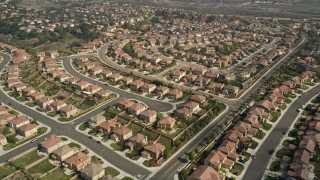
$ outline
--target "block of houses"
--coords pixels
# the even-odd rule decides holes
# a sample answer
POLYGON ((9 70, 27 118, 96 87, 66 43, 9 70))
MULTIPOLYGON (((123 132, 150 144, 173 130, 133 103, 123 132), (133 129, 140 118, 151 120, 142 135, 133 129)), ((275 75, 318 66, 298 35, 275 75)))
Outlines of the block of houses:
POLYGON ((58 148, 64 145, 64 144, 60 137, 56 136, 57 135, 53 135, 48 138, 44 138, 46 139, 38 144, 38 149, 43 152, 50 154, 51 153, 58 148))
POLYGON ((171 99, 176 100, 182 97, 183 95, 183 91, 177 89, 173 89, 169 91, 167 95, 167 98, 171 99))
POLYGON ((209 166, 200 165, 191 175, 186 178, 186 180, 224 180, 225 178, 225 176, 219 173, 213 168, 209 166))
POLYGON ((287 174, 288 177, 294 179, 306 180, 310 179, 309 176, 309 172, 310 174, 309 168, 307 164, 297 164, 293 163, 295 164, 291 164, 290 169, 287 174))
POLYGON ((144 157, 145 158, 157 160, 162 157, 165 149, 165 146, 161 144, 154 141, 150 144, 145 146, 144 149, 141 154, 143 158, 144 157))
POLYGON ((127 108, 127 112, 130 114, 137 116, 138 115, 145 110, 146 110, 145 104, 144 106, 142 103, 135 103, 133 104, 127 108))
POLYGON ((28 123, 29 124, 26 124, 17 128, 17 130, 18 134, 19 134, 25 137, 29 137, 35 134, 36 134, 38 129, 36 124, 32 124, 28 123))
POLYGON ((149 124, 147 123, 152 123, 156 120, 157 114, 157 112, 152 110, 146 110, 142 112, 139 115, 139 119, 143 121, 144 123, 149 124))
POLYGON ((162 130, 171 130, 174 126, 176 121, 175 118, 170 117, 168 116, 169 117, 164 117, 160 118, 160 119, 157 123, 157 127, 162 130))
POLYGON ((56 101, 55 101, 51 103, 51 107, 56 111, 58 111, 63 107, 67 106, 67 105, 64 101, 58 100, 56 101))
POLYGON ((37 104, 39 107, 44 108, 48 107, 50 104, 54 102, 52 98, 53 97, 47 96, 45 96, 37 100, 37 104))
POLYGON ((117 101, 116 107, 121 108, 119 109, 125 110, 130 106, 134 104, 134 102, 126 98, 121 99, 118 103, 117 101))
POLYGON ((138 133, 129 138, 127 142, 125 143, 126 147, 130 148, 131 150, 135 149, 140 150, 143 146, 147 144, 147 136, 144 135, 140 133, 138 133))
POLYGON ((76 148, 72 148, 68 145, 67 144, 62 146, 57 148, 57 149, 52 152, 51 157, 55 160, 61 161, 61 162, 65 160, 73 155, 77 152, 77 149, 76 148))
POLYGON ((61 116, 64 117, 68 118, 76 115, 78 111, 77 107, 74 106, 74 105, 68 104, 70 105, 65 106, 59 109, 61 110, 59 111, 61 116))
POLYGON ((0 146, 3 146, 7 144, 7 140, 5 135, 4 137, 4 135, 0 133, 0 146))
POLYGON ((111 140, 112 139, 115 141, 122 140, 126 140, 132 136, 133 135, 133 131, 127 127, 121 126, 116 128, 115 128, 113 132, 116 137, 112 138, 111 136, 111 140))
POLYGON ((103 122, 99 125, 99 127, 102 132, 103 133, 107 135, 111 133, 114 128, 119 126, 119 123, 113 119, 111 120, 110 120, 103 122))
POLYGON ((103 165, 92 163, 88 165, 81 170, 80 169, 80 173, 81 179, 88 180, 98 180, 105 176, 105 169, 101 166, 103 165))
POLYGON ((9 121, 9 127, 15 130, 16 130, 20 127, 29 123, 29 120, 27 116, 26 116, 23 115, 19 116, 9 121))
POLYGON ((88 155, 80 151, 70 157, 65 160, 64 163, 67 167, 76 171, 80 171, 81 170, 86 166, 91 163, 91 156, 88 155))

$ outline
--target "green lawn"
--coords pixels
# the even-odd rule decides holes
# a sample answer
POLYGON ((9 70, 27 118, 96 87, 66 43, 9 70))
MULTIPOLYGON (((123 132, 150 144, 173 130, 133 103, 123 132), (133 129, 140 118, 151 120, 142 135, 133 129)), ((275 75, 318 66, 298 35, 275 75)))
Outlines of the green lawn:
POLYGON ((144 166, 149 167, 157 167, 158 166, 155 161, 151 159, 152 160, 145 160, 143 163, 144 166))
POLYGON ((73 142, 72 142, 68 144, 71 148, 75 147, 79 149, 82 147, 78 144, 73 142))
POLYGON ((40 163, 34 166, 27 170, 29 172, 27 173, 34 174, 39 173, 43 174, 53 169, 54 167, 55 169, 55 166, 51 164, 48 160, 45 160, 40 163))
POLYGON ((269 130, 272 128, 272 125, 268 123, 264 123, 263 125, 263 129, 268 131, 269 130))
POLYGON ((114 177, 120 174, 120 172, 112 167, 106 167, 105 170, 106 174, 108 174, 112 176, 113 177, 114 177))
POLYGON ((284 110, 288 107, 284 104, 282 105, 281 106, 280 104, 279 109, 284 110))
POLYGON ((257 132, 257 133, 254 137, 260 140, 264 138, 266 134, 262 131, 261 130, 257 132))
POLYGON ((25 167, 34 162, 42 158, 38 155, 36 150, 33 151, 25 155, 14 161, 13 160, 13 164, 19 167, 25 167))
POLYGON ((271 112, 270 113, 272 117, 272 121, 271 119, 272 122, 276 122, 278 119, 280 115, 280 112, 273 111, 271 112))
POLYGON ((283 149, 281 149, 277 151, 276 156, 278 158, 282 158, 286 153, 287 155, 287 151, 283 149))
POLYGON ((241 164, 237 163, 235 163, 230 171, 232 174, 236 175, 240 175, 244 168, 245 167, 241 164))
POLYGON ((258 142, 255 141, 251 139, 250 144, 249 148, 250 147, 252 149, 256 149, 257 145, 258 147, 258 142))
POLYGON ((246 152, 242 152, 241 155, 244 156, 243 161, 244 162, 248 161, 250 159, 251 155, 250 153, 246 152))
POLYGON ((119 151, 124 151, 125 148, 123 143, 117 142, 119 143, 113 143, 110 145, 114 150, 119 151))
POLYGON ((3 179, 14 172, 15 172, 15 167, 7 163, 5 164, 4 165, 0 167, 0 179, 3 179))
POLYGON ((280 162, 274 161, 273 161, 270 166, 269 168, 271 172, 272 171, 275 172, 279 170, 280 168, 280 162))
POLYGON ((85 131, 87 128, 85 124, 84 123, 80 125, 79 128, 80 131, 85 131))
POLYGON ((71 177, 66 175, 63 170, 64 169, 58 168, 56 169, 49 174, 45 176, 42 178, 40 179, 43 180, 49 180, 58 179, 56 180, 70 179, 71 177))

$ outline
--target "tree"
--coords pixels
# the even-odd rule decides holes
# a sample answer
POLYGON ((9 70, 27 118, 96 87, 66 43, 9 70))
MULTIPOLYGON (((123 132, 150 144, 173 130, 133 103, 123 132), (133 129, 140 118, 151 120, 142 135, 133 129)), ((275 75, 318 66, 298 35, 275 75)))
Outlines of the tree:
POLYGON ((169 158, 171 153, 169 148, 167 146, 164 151, 164 157, 165 159, 169 158))
POLYGON ((191 161, 195 159, 195 151, 194 153, 193 151, 189 153, 189 158, 191 161))

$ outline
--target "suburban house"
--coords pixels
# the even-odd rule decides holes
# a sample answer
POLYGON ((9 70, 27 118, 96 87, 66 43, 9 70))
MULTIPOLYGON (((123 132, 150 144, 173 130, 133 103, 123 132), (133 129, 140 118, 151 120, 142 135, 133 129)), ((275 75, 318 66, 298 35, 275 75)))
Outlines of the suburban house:
POLYGON ((64 101, 58 100, 56 101, 55 101, 51 103, 51 107, 56 111, 58 111, 63 107, 67 106, 67 105, 64 101))
POLYGON ((135 148, 139 150, 141 148, 142 148, 143 145, 147 144, 147 136, 144 135, 140 133, 138 133, 136 134, 128 139, 129 140, 125 143, 126 145, 126 147, 130 148, 132 150, 135 148))
POLYGON ((118 102, 117 101, 116 107, 121 108, 119 109, 125 110, 130 106, 134 104, 134 102, 128 99, 124 98, 122 99, 118 102))
POLYGON ((213 168, 209 166, 200 165, 191 175, 186 178, 186 180, 224 180, 225 178, 225 176, 219 173, 213 168))
POLYGON ((102 132, 103 133, 108 135, 109 134, 112 132, 112 129, 120 125, 119 124, 119 123, 113 119, 111 120, 110 120, 103 122, 99 125, 99 127, 102 132))
POLYGON ((145 84, 140 87, 140 91, 147 93, 150 93, 154 91, 157 87, 155 84, 151 84, 147 83, 145 84))
POLYGON ((74 105, 68 104, 70 105, 65 106, 61 108, 60 109, 60 115, 67 118, 71 117, 77 114, 78 110, 74 105))
POLYGON ((102 178, 105 174, 105 169, 101 166, 103 165, 92 163, 88 165, 81 170, 80 171, 80 175, 82 179, 87 180, 98 180, 102 178))
POLYGON ((139 114, 139 119, 141 119, 144 123, 149 124, 147 123, 152 123, 156 120, 157 114, 157 112, 152 110, 146 110, 142 112, 139 114))
POLYGON ((108 97, 110 95, 110 91, 104 89, 100 89, 100 90, 95 93, 94 92, 94 97, 101 99, 105 97, 108 97))
POLYGON ((206 97, 201 95, 192 95, 190 99, 191 101, 198 102, 196 103, 202 104, 206 102, 206 97))
POLYGON ((162 130, 170 130, 174 127, 175 123, 176 120, 174 118, 170 117, 162 117, 157 123, 157 127, 162 130))
POLYGON ((29 120, 27 116, 22 115, 20 116, 19 116, 9 121, 9 127, 15 130, 16 130, 20 127, 24 125, 29 124, 29 120))
POLYGON ((47 107, 52 103, 53 103, 53 101, 52 97, 46 96, 43 97, 37 100, 37 105, 42 108, 46 108, 47 107))
POLYGON ((142 157, 144 157, 150 159, 150 158, 156 160, 157 160, 164 155, 163 154, 163 153, 165 149, 165 146, 161 144, 154 141, 154 142, 150 143, 152 144, 147 145, 144 147, 144 151, 141 153, 142 157))
POLYGON ((176 100, 177 99, 181 98, 183 95, 183 91, 177 89, 173 89, 169 91, 167 95, 167 98, 176 100))
POLYGON ((139 90, 140 87, 144 85, 144 82, 140 80, 134 80, 133 82, 129 83, 129 86, 131 90, 135 90, 135 91, 139 90))
POLYGON ((216 169, 220 169, 222 167, 227 169, 231 169, 235 162, 235 161, 228 159, 226 154, 223 153, 219 151, 214 151, 216 152, 212 152, 204 161, 204 164, 212 167, 216 169))
POLYGON ((91 156, 88 155, 80 151, 70 157, 65 160, 64 163, 67 167, 72 169, 76 171, 79 171, 89 164, 91 163, 91 156))
POLYGON ((22 126, 18 127, 17 131, 18 133, 19 134, 25 137, 28 137, 33 135, 36 134, 38 129, 36 124, 32 124, 28 123, 29 124, 26 124, 22 126))
POLYGON ((193 114, 193 110, 191 109, 189 109, 184 107, 182 108, 176 109, 176 111, 175 111, 177 115, 177 117, 182 118, 180 119, 185 119, 189 120, 191 119, 193 114))
POLYGON ((0 125, 2 126, 8 124, 9 121, 14 119, 16 116, 12 114, 10 114, 4 113, 6 114, 1 114, 0 117, 0 125))
POLYGON ((64 145, 64 144, 60 137, 58 137, 54 135, 50 136, 49 138, 45 138, 45 140, 39 143, 38 147, 40 151, 50 154, 51 153, 58 148, 64 145))
POLYGON ((68 145, 64 145, 60 147, 53 151, 51 157, 54 159, 62 162, 63 161, 70 157, 78 151, 74 148, 72 148, 68 145))
POLYGON ((76 89, 81 90, 83 90, 89 87, 90 83, 89 83, 85 81, 79 81, 81 82, 77 82, 75 85, 76 89))
POLYGON ((191 101, 188 102, 183 105, 184 108, 192 110, 192 113, 195 113, 199 111, 200 109, 201 111, 199 103, 191 101))
POLYGON ((133 135, 133 131, 127 127, 121 126, 116 128, 115 128, 113 132, 115 136, 111 136, 111 140, 112 139, 115 141, 122 140, 126 140, 132 136, 133 135))
POLYGON ((135 103, 133 104, 127 108, 128 113, 136 116, 138 115, 145 110, 146 110, 146 108, 143 104, 139 103, 135 103))
POLYGON ((44 93, 40 92, 35 92, 31 94, 30 93, 30 97, 31 97, 33 101, 36 101, 41 98, 45 96, 44 93))
POLYGON ((95 115, 91 118, 88 120, 89 126, 91 126, 93 128, 97 126, 98 126, 105 121, 105 118, 102 113, 95 115))
POLYGON ((167 87, 163 86, 159 86, 158 88, 157 86, 155 93, 156 95, 162 97, 160 96, 166 95, 169 91, 170 89, 167 87))

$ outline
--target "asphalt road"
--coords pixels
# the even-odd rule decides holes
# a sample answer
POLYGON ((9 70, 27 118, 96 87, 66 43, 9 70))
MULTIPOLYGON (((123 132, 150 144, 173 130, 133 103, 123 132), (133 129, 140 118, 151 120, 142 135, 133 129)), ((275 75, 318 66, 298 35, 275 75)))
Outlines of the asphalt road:
POLYGON ((272 156, 267 152, 270 150, 275 150, 277 145, 283 140, 281 138, 285 135, 281 134, 288 131, 291 125, 295 120, 299 113, 299 112, 295 111, 300 108, 308 102, 313 97, 320 92, 320 85, 317 85, 308 91, 304 94, 295 101, 293 103, 287 110, 278 123, 268 136, 267 138, 256 153, 256 159, 252 160, 243 178, 246 180, 250 180, 263 179, 264 172, 268 169, 268 162, 272 156))
POLYGON ((156 100, 155 100, 148 98, 129 92, 122 90, 121 89, 106 85, 101 82, 87 77, 81 74, 72 67, 72 64, 70 59, 64 59, 66 60, 62 60, 63 65, 66 71, 72 75, 79 78, 84 80, 92 84, 95 84, 99 86, 109 90, 113 92, 117 93, 121 96, 119 97, 124 97, 134 99, 136 99, 143 102, 149 106, 150 108, 155 110, 159 112, 164 112, 169 111, 173 108, 172 104, 169 103, 156 100))
MULTIPOLYGON (((75 130, 76 126, 84 122, 94 115, 104 111, 103 109, 116 103, 117 99, 110 102, 74 120, 72 124, 63 124, 59 123, 44 115, 12 99, 1 89, 0 92, 0 98, 3 103, 15 110, 19 111, 32 118, 50 127, 52 131, 47 135, 44 136, 47 137, 52 134, 61 135, 66 136, 82 144, 118 168, 134 176, 140 175, 144 176, 144 178, 151 174, 151 172, 145 168, 137 165, 126 159, 126 157, 123 157, 112 150, 111 150, 91 139, 79 132, 75 130), (8 103, 11 103, 10 107, 8 103)), ((37 145, 35 141, 34 143, 27 143, 18 148, 13 150, 5 155, 0 156, 0 164, 11 158, 37 145)), ((9 56, 0 52, 0 55, 4 58, 0 65, 0 71, 2 71, 10 59, 9 56)), ((39 140, 43 139, 45 137, 41 137, 39 140)))

